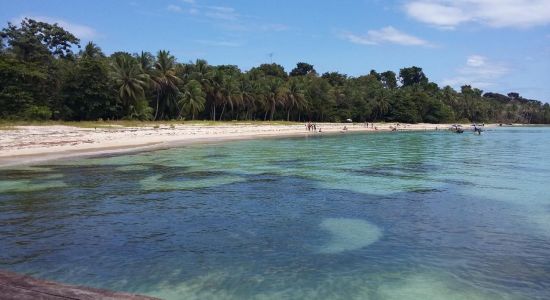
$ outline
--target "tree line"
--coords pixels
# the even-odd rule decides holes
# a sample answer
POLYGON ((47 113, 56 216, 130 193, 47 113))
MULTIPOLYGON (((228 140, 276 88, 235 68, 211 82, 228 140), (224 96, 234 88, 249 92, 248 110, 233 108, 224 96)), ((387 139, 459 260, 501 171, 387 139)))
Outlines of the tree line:
POLYGON ((288 73, 278 64, 263 64, 244 72, 234 65, 210 65, 204 60, 180 64, 169 51, 161 50, 154 55, 148 52, 134 53, 116 52, 108 56, 95 44, 90 42, 81 48, 79 39, 56 24, 50 24, 25 18, 20 25, 8 24, 0 33, 0 119, 55 120, 108 120, 131 119, 147 120, 198 119, 221 120, 274 120, 336 122, 351 119, 358 122, 379 121, 416 123, 420 122, 439 123, 460 121, 513 123, 550 123, 550 108, 548 103, 523 98, 517 93, 502 94, 486 93, 479 89, 466 85, 457 91, 448 86, 442 88, 430 81, 421 68, 413 66, 401 69, 398 74, 392 71, 379 72, 372 70, 366 75, 354 77, 336 72, 318 74, 313 65, 301 62, 288 73))

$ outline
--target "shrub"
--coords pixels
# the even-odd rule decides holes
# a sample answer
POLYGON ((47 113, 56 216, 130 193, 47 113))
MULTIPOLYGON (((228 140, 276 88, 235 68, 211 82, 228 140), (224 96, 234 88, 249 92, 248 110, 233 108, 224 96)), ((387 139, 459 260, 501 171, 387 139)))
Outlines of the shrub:
POLYGON ((23 113, 23 117, 28 120, 47 120, 51 119, 52 115, 52 112, 48 107, 44 106, 30 106, 30 107, 26 109, 23 113))

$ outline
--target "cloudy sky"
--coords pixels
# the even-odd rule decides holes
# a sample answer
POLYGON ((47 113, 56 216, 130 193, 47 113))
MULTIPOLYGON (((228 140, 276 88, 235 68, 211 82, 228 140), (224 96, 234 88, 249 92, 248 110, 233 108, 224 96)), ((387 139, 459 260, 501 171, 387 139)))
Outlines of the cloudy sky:
POLYGON ((313 64, 319 72, 338 71, 354 76, 367 73, 372 69, 380 71, 391 70, 398 72, 400 68, 414 65, 422 67, 432 82, 457 88, 467 83, 484 90, 504 93, 515 91, 528 98, 550 101, 550 0, 348 0, 332 1, 310 0, 243 0, 229 1, 207 0, 97 0, 93 1, 29 0, 0 0, 0 20, 4 25, 28 17, 60 24, 84 41, 94 40, 107 54, 120 50, 135 52, 143 50, 154 52, 160 49, 170 50, 182 63, 204 57, 212 64, 235 64, 246 70, 253 66, 273 60, 289 70, 300 60, 313 64))

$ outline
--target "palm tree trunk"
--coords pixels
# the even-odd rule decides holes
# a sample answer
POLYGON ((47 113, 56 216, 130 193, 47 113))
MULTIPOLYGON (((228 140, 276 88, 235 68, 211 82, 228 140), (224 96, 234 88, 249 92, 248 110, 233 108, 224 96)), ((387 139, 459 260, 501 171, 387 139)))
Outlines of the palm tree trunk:
POLYGON ((159 91, 157 91, 156 108, 154 120, 155 120, 156 122, 158 113, 159 105, 159 100, 160 96, 159 95, 159 91))
POLYGON ((178 107, 178 119, 181 119, 184 107, 183 108, 183 104, 179 109, 178 107))
POLYGON ((226 107, 226 106, 225 102, 222 108, 222 111, 220 115, 219 121, 221 121, 226 107))
POLYGON ((270 119, 272 122, 274 114, 275 110, 275 102, 272 103, 272 104, 270 116, 270 119))

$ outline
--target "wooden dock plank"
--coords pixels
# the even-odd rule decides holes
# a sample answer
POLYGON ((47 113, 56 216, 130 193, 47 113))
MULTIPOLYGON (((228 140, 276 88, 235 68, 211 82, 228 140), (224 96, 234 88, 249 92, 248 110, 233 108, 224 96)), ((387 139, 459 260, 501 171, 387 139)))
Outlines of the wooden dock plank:
POLYGON ((17 274, 12 272, 0 271, 0 300, 20 299, 25 300, 29 299, 48 300, 79 299, 78 300, 104 299, 117 300, 152 300, 157 298, 150 297, 128 293, 123 293, 87 287, 67 285, 45 280, 36 279, 29 276, 17 274))

